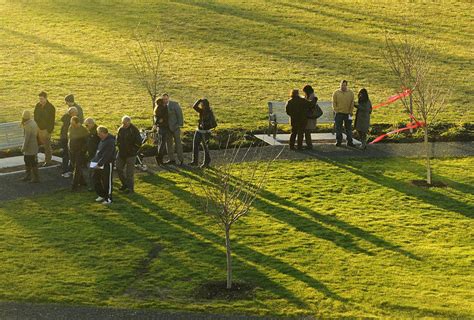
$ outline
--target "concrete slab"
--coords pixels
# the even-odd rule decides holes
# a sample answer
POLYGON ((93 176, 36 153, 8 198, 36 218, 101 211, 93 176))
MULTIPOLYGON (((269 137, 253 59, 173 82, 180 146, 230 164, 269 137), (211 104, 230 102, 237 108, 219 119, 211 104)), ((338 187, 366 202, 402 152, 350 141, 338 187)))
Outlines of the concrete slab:
MULTIPOLYGON (((23 168, 24 164, 24 160, 23 156, 15 156, 13 157, 4 158, 0 159, 0 170, 3 169, 15 168, 17 167, 21 169, 17 170, 8 170, 8 172, 0 173, 0 176, 14 174, 25 169, 23 168)), ((61 157, 53 156, 52 160, 58 163, 50 167, 55 167, 59 166, 62 161, 61 157)), ((44 153, 39 153, 38 156, 38 161, 40 162, 44 162, 45 158, 45 157, 44 153)), ((45 168, 40 167, 40 171, 41 170, 45 168)))
MULTIPOLYGON (((272 135, 262 134, 258 134, 254 136, 272 146, 287 145, 289 142, 290 134, 277 134, 275 139, 272 135)), ((332 144, 336 142, 335 134, 329 133, 311 133, 312 143, 319 144, 317 143, 326 144, 332 144)), ((353 139, 354 144, 361 144, 357 139, 353 139)), ((346 135, 343 133, 343 139, 346 140, 346 135)))

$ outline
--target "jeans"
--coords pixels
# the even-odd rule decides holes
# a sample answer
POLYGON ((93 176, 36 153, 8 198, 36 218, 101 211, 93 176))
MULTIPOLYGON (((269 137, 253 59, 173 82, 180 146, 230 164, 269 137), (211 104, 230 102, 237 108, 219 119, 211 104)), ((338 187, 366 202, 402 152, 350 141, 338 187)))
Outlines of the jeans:
POLYGON ((158 131, 159 136, 157 150, 158 148, 157 153, 156 159, 158 163, 159 164, 163 162, 164 157, 167 153, 167 137, 170 133, 169 129, 160 127, 158 131))
POLYGON ((116 167, 119 178, 123 186, 133 192, 134 190, 134 171, 136 156, 132 156, 134 157, 130 157, 124 158, 118 157, 116 164, 116 167))
POLYGON ((51 163, 52 159, 52 155, 51 138, 51 134, 45 129, 43 130, 39 130, 38 132, 38 136, 40 141, 44 148, 45 158, 45 163, 51 163))
POLYGON ((349 119, 349 114, 341 113, 336 113, 335 118, 336 137, 337 143, 341 143, 342 142, 343 134, 343 125, 345 130, 345 131, 347 138, 347 142, 348 144, 352 144, 352 120, 349 119))
POLYGON ((72 167, 70 161, 70 155, 68 147, 68 140, 66 139, 60 139, 60 144, 63 151, 62 152, 62 164, 61 169, 62 167, 62 173, 70 172, 72 171, 72 167))
POLYGON ((194 135, 193 142, 193 155, 192 162, 197 164, 199 161, 199 148, 201 144, 202 144, 204 152, 204 164, 208 165, 211 161, 211 160, 209 152, 208 143, 210 137, 210 133, 208 132, 201 132, 197 130, 196 130, 194 135))

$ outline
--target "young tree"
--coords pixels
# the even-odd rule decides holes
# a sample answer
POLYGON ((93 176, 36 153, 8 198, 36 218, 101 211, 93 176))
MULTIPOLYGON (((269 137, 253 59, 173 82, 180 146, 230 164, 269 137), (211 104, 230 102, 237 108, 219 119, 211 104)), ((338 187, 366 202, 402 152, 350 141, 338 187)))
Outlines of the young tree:
POLYGON ((223 156, 218 162, 222 164, 217 168, 204 170, 200 172, 200 181, 199 188, 203 194, 205 212, 214 218, 225 234, 226 259, 227 269, 227 289, 231 289, 232 285, 232 257, 230 237, 231 226, 242 217, 248 214, 255 199, 264 185, 271 163, 279 157, 283 149, 281 149, 276 155, 273 149, 253 145, 247 148, 242 148, 242 142, 233 147, 229 147, 230 137, 227 141, 223 156))
POLYGON ((158 26, 151 33, 146 33, 141 29, 139 23, 133 34, 133 39, 131 48, 127 52, 129 60, 132 64, 138 79, 151 98, 153 110, 155 109, 156 100, 158 96, 160 88, 163 84, 163 72, 162 59, 165 48, 165 43, 161 31, 158 26))
POLYGON ((422 129, 424 133, 424 142, 427 174, 426 179, 427 184, 431 185, 432 181, 431 158, 431 151, 428 138, 429 127, 443 109, 449 92, 443 85, 444 79, 440 74, 435 72, 430 53, 417 42, 414 42, 407 39, 395 39, 391 38, 387 35, 385 39, 386 46, 384 53, 384 57, 397 80, 397 86, 412 90, 411 96, 402 99, 403 105, 408 112, 422 123, 422 129))

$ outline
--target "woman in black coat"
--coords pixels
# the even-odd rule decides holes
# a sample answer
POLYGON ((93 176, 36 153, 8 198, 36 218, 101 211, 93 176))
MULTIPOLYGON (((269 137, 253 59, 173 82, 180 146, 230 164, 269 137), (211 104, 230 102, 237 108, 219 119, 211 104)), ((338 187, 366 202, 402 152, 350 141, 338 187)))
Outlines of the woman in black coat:
POLYGON ((297 136, 297 147, 300 151, 302 148, 303 138, 305 131, 307 123, 307 117, 310 107, 310 102, 300 96, 298 89, 291 90, 290 101, 289 99, 286 105, 286 113, 290 116, 291 124, 291 132, 289 144, 290 144, 290 149, 294 150, 295 141, 297 136))
POLYGON ((211 130, 217 125, 213 112, 207 99, 199 99, 194 103, 193 108, 195 111, 199 113, 198 127, 195 132, 193 140, 193 155, 192 162, 188 165, 195 166, 199 165, 199 146, 202 144, 204 151, 204 162, 200 167, 209 167, 211 160, 208 146, 208 142, 211 134, 211 130))
POLYGON ((358 104, 355 106, 357 110, 356 112, 355 127, 358 133, 361 140, 361 149, 366 149, 367 145, 367 135, 370 125, 370 117, 372 110, 372 105, 368 95, 368 91, 364 88, 359 91, 358 96, 358 104))

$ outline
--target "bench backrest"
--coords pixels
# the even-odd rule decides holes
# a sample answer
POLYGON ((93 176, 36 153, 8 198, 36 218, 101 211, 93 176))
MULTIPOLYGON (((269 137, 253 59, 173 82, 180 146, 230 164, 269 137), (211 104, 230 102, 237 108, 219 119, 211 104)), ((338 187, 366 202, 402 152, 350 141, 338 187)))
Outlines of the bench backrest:
MULTIPOLYGON (((286 112, 285 105, 286 107, 286 102, 270 101, 268 103, 269 111, 269 115, 271 115, 276 123, 283 124, 289 123, 290 119, 286 112)), ((317 118, 317 123, 334 123, 334 118, 332 106, 332 102, 328 101, 317 102, 324 114, 318 119, 317 118)))
POLYGON ((24 137, 24 131, 19 122, 9 122, 7 123, 0 123, 0 150, 12 148, 16 148, 22 146, 24 137))

